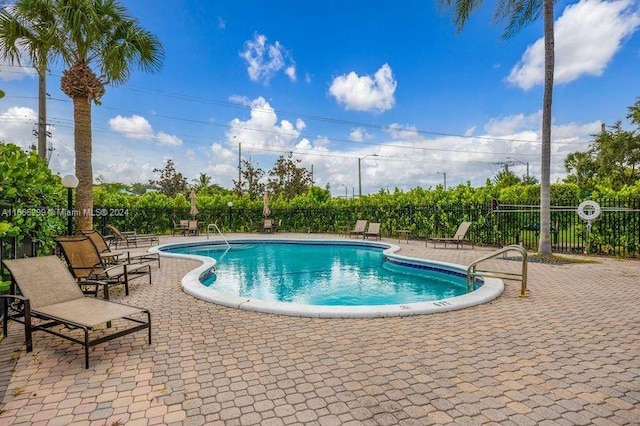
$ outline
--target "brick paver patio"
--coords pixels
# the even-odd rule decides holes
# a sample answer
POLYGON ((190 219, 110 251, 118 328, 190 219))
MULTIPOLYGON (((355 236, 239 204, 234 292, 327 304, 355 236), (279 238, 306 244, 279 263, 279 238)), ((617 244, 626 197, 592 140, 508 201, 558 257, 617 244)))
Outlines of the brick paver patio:
MULTIPOLYGON (((640 263, 598 258, 594 264, 529 265, 530 298, 517 298, 519 284, 509 282, 502 296, 490 303, 458 311, 430 315, 374 319, 317 319, 288 317, 226 308, 194 299, 180 290, 180 278, 198 263, 185 260, 163 259, 161 268, 153 267, 153 284, 133 283, 129 297, 117 292, 114 299, 151 309, 153 322, 153 345, 147 345, 143 332, 100 345, 91 350, 89 369, 85 371, 81 346, 36 332, 33 353, 25 354, 22 330, 15 322, 10 329, 10 337, 0 343, 1 367, 6 368, 0 375, 0 424, 64 425, 249 424, 364 424, 377 425, 416 424, 607 425, 640 424, 640 263)), ((402 253, 465 264, 489 252, 484 249, 432 249, 419 242, 401 243, 402 253)), ((517 263, 501 260, 495 262, 511 269, 517 263)))

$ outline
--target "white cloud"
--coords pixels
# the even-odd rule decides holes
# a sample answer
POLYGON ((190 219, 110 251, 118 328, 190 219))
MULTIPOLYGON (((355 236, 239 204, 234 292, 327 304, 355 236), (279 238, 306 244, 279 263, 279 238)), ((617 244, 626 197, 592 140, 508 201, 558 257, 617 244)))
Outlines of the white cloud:
POLYGON ((390 134, 393 139, 409 139, 414 138, 418 136, 417 129, 415 126, 407 125, 402 125, 398 123, 393 123, 388 126, 385 130, 388 134, 390 134))
POLYGON ((232 120, 230 124, 231 128, 227 133, 227 140, 230 144, 234 144, 238 142, 257 148, 267 148, 290 149, 293 145, 293 141, 299 137, 302 130, 306 127, 306 123, 302 119, 297 119, 295 125, 286 119, 279 122, 276 112, 264 98, 259 97, 251 102, 251 116, 247 121, 243 121, 237 118, 232 120))
POLYGON ((35 69, 31 67, 27 66, 8 66, 10 65, 0 63, 0 80, 7 81, 17 80, 21 80, 27 76, 32 77, 37 77, 37 73, 35 69))
POLYGON ((392 69, 388 64, 384 64, 373 76, 367 75, 363 76, 359 76, 354 72, 334 78, 328 91, 336 100, 340 104, 348 110, 365 111, 369 111, 376 110, 381 112, 390 109, 394 106, 395 102, 394 94, 397 86, 397 83, 393 76, 392 69))
POLYGON ((128 138, 148 140, 153 138, 153 129, 149 122, 143 117, 136 115, 129 117, 124 117, 119 115, 109 120, 109 125, 112 130, 122 134, 128 138))
POLYGON ((240 95, 232 95, 228 97, 228 100, 233 103, 245 106, 249 106, 251 105, 251 101, 248 97, 240 95))
MULTIPOLYGON (((597 0, 583 0, 578 3, 567 6, 563 13, 555 23, 555 66, 554 81, 559 84, 571 82, 583 75, 600 76, 625 39, 640 27, 640 16, 634 8, 632 0, 605 1, 597 0)), ((508 82, 525 90, 544 83, 544 39, 542 38, 528 47, 520 61, 511 71, 507 78, 508 82)))
POLYGON ((365 129, 361 127, 357 127, 350 132, 349 137, 350 140, 356 142, 361 142, 371 138, 372 137, 371 135, 367 133, 366 129, 365 129))
POLYGON ((9 108, 3 112, 0 112, 0 141, 7 143, 13 143, 20 146, 24 149, 28 149, 33 144, 37 143, 32 131, 36 129, 37 121, 37 113, 32 108, 15 106, 9 108))
POLYGON ((176 136, 168 134, 162 131, 160 131, 155 135, 155 139, 158 141, 158 145, 163 146, 179 146, 182 144, 182 140, 176 136))
POLYGON ((542 116, 542 111, 540 110, 535 113, 527 115, 523 114, 522 113, 510 116, 497 118, 492 118, 483 126, 486 133, 495 137, 500 137, 514 134, 526 130, 536 129, 540 127, 542 116))
POLYGON ((158 145, 163 146, 179 146, 182 144, 182 140, 176 136, 162 131, 155 133, 150 123, 143 117, 136 115, 129 117, 124 117, 119 115, 109 120, 109 125, 112 130, 121 134, 130 139, 145 140, 156 140, 158 145))
POLYGON ((296 82, 296 67, 292 57, 288 50, 277 41, 273 44, 267 43, 267 36, 260 34, 255 34, 254 39, 245 41, 243 50, 239 55, 247 62, 248 66, 247 71, 252 81, 261 81, 266 84, 280 71, 284 68, 284 72, 292 82, 296 82))

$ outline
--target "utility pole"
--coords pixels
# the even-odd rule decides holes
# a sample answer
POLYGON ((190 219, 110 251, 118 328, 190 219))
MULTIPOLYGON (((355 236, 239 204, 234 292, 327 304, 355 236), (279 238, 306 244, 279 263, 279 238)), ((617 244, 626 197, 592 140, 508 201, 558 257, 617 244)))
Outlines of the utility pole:
POLYGON ((437 172, 437 174, 442 174, 444 179, 444 189, 446 192, 447 187, 446 178, 446 172, 437 172))
POLYGON ((238 183, 240 195, 242 192, 242 179, 241 174, 242 170, 241 161, 241 142, 238 142, 238 183))

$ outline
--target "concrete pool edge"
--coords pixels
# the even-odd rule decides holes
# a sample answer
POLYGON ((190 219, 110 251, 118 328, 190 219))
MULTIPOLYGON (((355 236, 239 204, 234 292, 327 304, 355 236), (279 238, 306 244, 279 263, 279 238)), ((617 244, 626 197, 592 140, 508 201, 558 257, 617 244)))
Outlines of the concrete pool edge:
MULTIPOLYGON (((213 244, 226 244, 219 240, 203 240, 184 243, 172 243, 154 247, 149 251, 159 253, 164 257, 180 258, 198 261, 202 264, 185 275, 182 280, 181 285, 184 291, 195 298, 228 307, 267 313, 294 316, 324 318, 370 318, 427 314, 457 310, 486 303, 497 298, 504 290, 503 280, 492 278, 485 278, 482 287, 467 294, 435 301, 391 305, 347 306, 306 305, 239 297, 219 292, 201 284, 200 276, 215 267, 215 260, 205 256, 171 253, 162 250, 168 247, 180 247, 213 244)), ((233 243, 268 242, 282 242, 324 244, 361 245, 384 248, 384 255, 401 261, 433 265, 447 269, 466 272, 466 266, 432 260, 410 257, 397 254, 401 247, 390 243, 340 239, 308 239, 286 238, 279 239, 235 238, 228 241, 233 243)))

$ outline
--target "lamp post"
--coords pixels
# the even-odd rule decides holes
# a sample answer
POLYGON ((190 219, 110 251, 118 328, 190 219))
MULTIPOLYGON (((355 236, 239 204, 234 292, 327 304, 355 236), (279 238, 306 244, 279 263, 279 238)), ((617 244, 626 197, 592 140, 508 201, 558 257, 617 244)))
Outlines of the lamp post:
POLYGON ((362 195, 361 173, 361 161, 366 158, 369 157, 375 157, 379 155, 377 154, 369 154, 363 157, 358 157, 358 177, 359 193, 359 197, 363 196, 362 195))
POLYGON ((230 201, 227 204, 228 208, 229 220, 229 231, 231 231, 232 212, 233 203, 234 202, 230 201))
POLYGON ((437 174, 441 174, 443 175, 444 183, 444 189, 446 192, 447 187, 446 178, 446 172, 437 172, 437 174))
POLYGON ((73 189, 77 187, 79 183, 78 178, 74 175, 67 175, 62 178, 61 182, 64 187, 67 188, 67 235, 72 235, 73 221, 73 211, 72 213, 73 206, 73 202, 72 193, 73 189))
POLYGON ((507 157, 507 158, 517 162, 518 163, 524 165, 526 165, 526 174, 527 184, 529 181, 529 162, 526 162, 526 163, 516 158, 512 157, 507 157))

